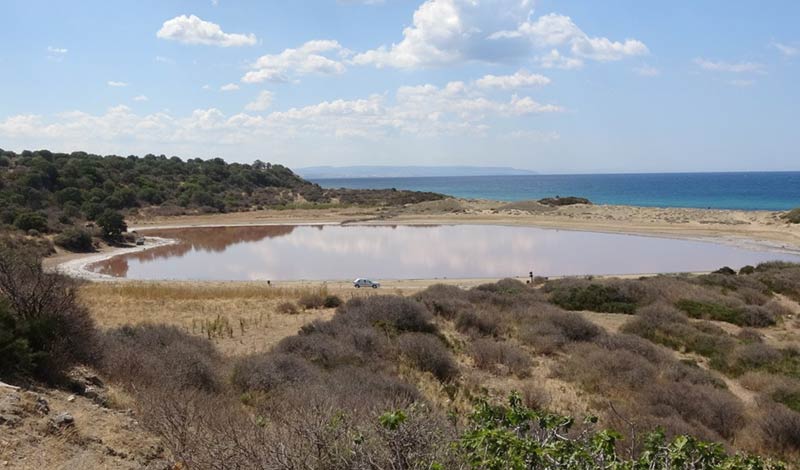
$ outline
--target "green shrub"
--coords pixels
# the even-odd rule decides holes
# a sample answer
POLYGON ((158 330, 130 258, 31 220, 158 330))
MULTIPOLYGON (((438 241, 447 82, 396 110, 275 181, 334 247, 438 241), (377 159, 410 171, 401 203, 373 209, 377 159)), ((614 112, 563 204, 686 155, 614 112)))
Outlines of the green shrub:
POLYGON ((619 289, 610 286, 606 286, 598 284, 591 284, 584 287, 577 286, 564 288, 558 288, 551 294, 551 302, 567 310, 579 311, 584 310, 599 312, 633 314, 637 308, 634 299, 628 297, 621 293, 619 289))
POLYGON ((675 306, 686 313, 689 317, 702 319, 722 321, 738 325, 742 325, 741 312, 736 309, 719 304, 709 302, 705 302, 687 299, 683 299, 676 302, 675 306))
POLYGON ((70 251, 77 252, 89 252, 94 251, 94 248, 91 234, 84 230, 77 228, 70 228, 59 234, 54 239, 54 243, 70 251))
POLYGON ((47 219, 43 214, 36 212, 23 212, 16 216, 14 223, 15 227, 26 232, 31 230, 35 230, 39 232, 48 232, 48 223, 47 219))
POLYGON ((15 248, 0 243, 0 317, 0 346, 4 351, 0 376, 32 374, 37 379, 53 382, 61 380, 68 369, 78 363, 91 364, 96 360, 98 351, 95 325, 87 309, 78 302, 76 281, 58 274, 44 272, 39 255, 31 249, 15 248), (5 353, 18 358, 20 362, 7 364, 5 353))

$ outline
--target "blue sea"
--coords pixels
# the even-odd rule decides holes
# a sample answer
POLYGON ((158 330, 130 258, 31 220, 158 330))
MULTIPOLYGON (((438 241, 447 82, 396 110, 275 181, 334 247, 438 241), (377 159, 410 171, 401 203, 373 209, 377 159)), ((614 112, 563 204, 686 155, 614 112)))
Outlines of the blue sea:
POLYGON ((621 174, 541 175, 505 176, 375 178, 337 178, 311 180, 326 188, 382 189, 389 188, 438 192, 458 197, 507 201, 527 200, 558 196, 572 196, 585 197, 598 204, 630 205, 656 207, 679 207, 752 210, 784 210, 800 207, 800 172, 743 172, 739 173, 691 173, 621 174))

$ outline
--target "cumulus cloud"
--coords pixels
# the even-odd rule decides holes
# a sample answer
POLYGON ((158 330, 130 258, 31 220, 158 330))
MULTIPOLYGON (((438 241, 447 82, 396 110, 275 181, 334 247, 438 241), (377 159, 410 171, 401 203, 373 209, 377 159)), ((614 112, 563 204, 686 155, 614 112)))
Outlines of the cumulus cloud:
MULTIPOLYGON (((113 107, 103 114, 97 115, 76 111, 58 114, 54 116, 25 115, 11 116, 0 122, 0 137, 16 142, 40 139, 66 146, 77 146, 88 140, 95 142, 129 142, 190 145, 213 144, 260 144, 265 138, 288 139, 295 137, 367 138, 373 139, 396 136, 433 137, 451 135, 483 135, 493 130, 496 121, 543 113, 556 113, 564 110, 559 106, 541 103, 528 96, 512 95, 496 99, 486 96, 484 87, 455 80, 443 86, 428 84, 400 87, 393 95, 381 94, 350 100, 334 100, 262 114, 240 113, 228 116, 215 108, 194 110, 189 116, 176 116, 167 112, 139 115, 126 106, 113 107)), ((263 90, 255 100, 246 106, 246 111, 263 111, 271 107, 273 94, 263 90)))
POLYGON ((111 87, 124 87, 128 86, 128 83, 120 81, 115 81, 111 80, 113 81, 107 81, 107 85, 111 87))
POLYGON ((336 40, 312 40, 297 48, 289 48, 279 54, 262 56, 251 66, 251 70, 244 75, 242 81, 246 83, 257 83, 266 81, 273 82, 289 82, 293 77, 311 74, 334 75, 344 73, 347 68, 341 59, 349 55, 349 51, 343 48, 336 40))
POLYGON ((697 57, 693 62, 702 69, 709 71, 713 71, 735 73, 765 73, 765 67, 763 64, 755 62, 739 62, 733 63, 722 61, 715 61, 697 57))
POLYGON ((269 91, 261 91, 254 101, 248 103, 245 107, 246 110, 251 111, 263 111, 267 109, 271 106, 273 99, 273 93, 269 91))
POLYGON ((225 33, 220 26, 209 21, 205 21, 194 15, 181 15, 164 22, 161 28, 156 35, 161 39, 177 41, 184 44, 199 45, 211 45, 225 47, 252 46, 258 42, 254 34, 225 33))
POLYGON ((537 56, 535 60, 542 68, 554 68, 568 70, 581 68, 584 63, 582 59, 562 55, 557 49, 551 49, 549 53, 537 56))
POLYGON ((499 76, 493 75, 487 75, 475 82, 480 88, 497 88, 505 90, 546 85, 552 81, 549 78, 539 74, 533 74, 525 70, 521 70, 512 75, 499 76))
POLYGON ((226 92, 229 91, 234 91, 239 89, 239 85, 238 85, 234 83, 229 83, 220 87, 220 91, 226 92))
POLYGON ((538 59, 549 67, 578 68, 584 59, 604 62, 620 60, 627 57, 648 54, 648 47, 636 38, 616 41, 603 37, 592 37, 580 29, 568 16, 552 13, 533 19, 532 0, 427 0, 414 12, 412 25, 403 30, 403 40, 390 46, 383 46, 355 55, 352 62, 356 64, 383 67, 409 68, 442 65, 465 61, 500 62, 533 56, 537 50, 550 50, 549 54, 538 59), (571 55, 562 57, 567 52, 571 55))

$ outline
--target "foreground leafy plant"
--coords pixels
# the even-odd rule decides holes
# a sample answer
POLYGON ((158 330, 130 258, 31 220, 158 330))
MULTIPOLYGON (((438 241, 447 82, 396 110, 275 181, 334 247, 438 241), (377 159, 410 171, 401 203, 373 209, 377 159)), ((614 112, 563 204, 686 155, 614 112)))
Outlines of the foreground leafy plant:
POLYGON ((645 440, 644 450, 638 458, 630 459, 619 456, 616 447, 622 436, 614 430, 593 431, 596 418, 588 418, 582 431, 573 432, 575 422, 573 418, 533 410, 524 406, 519 394, 512 394, 507 405, 493 405, 485 400, 480 400, 470 418, 470 426, 458 443, 472 469, 492 470, 574 469, 642 470, 647 469, 671 470, 676 469, 777 470, 786 468, 782 463, 749 455, 728 455, 720 444, 703 442, 689 436, 679 436, 668 442, 665 435, 660 429, 652 433, 645 440))

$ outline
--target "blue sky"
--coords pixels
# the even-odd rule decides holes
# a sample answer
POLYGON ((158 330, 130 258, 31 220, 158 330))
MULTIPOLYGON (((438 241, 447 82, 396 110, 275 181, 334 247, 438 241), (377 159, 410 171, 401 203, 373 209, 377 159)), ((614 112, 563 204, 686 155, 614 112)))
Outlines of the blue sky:
POLYGON ((800 1, 643 1, 453 0, 371 0, 268 1, 199 0, 81 1, 4 0, 0 5, 4 26, 0 31, 0 147, 15 150, 42 148, 124 154, 151 153, 249 162, 257 158, 297 167, 315 165, 476 165, 511 166, 545 172, 800 170, 800 73, 800 1))

